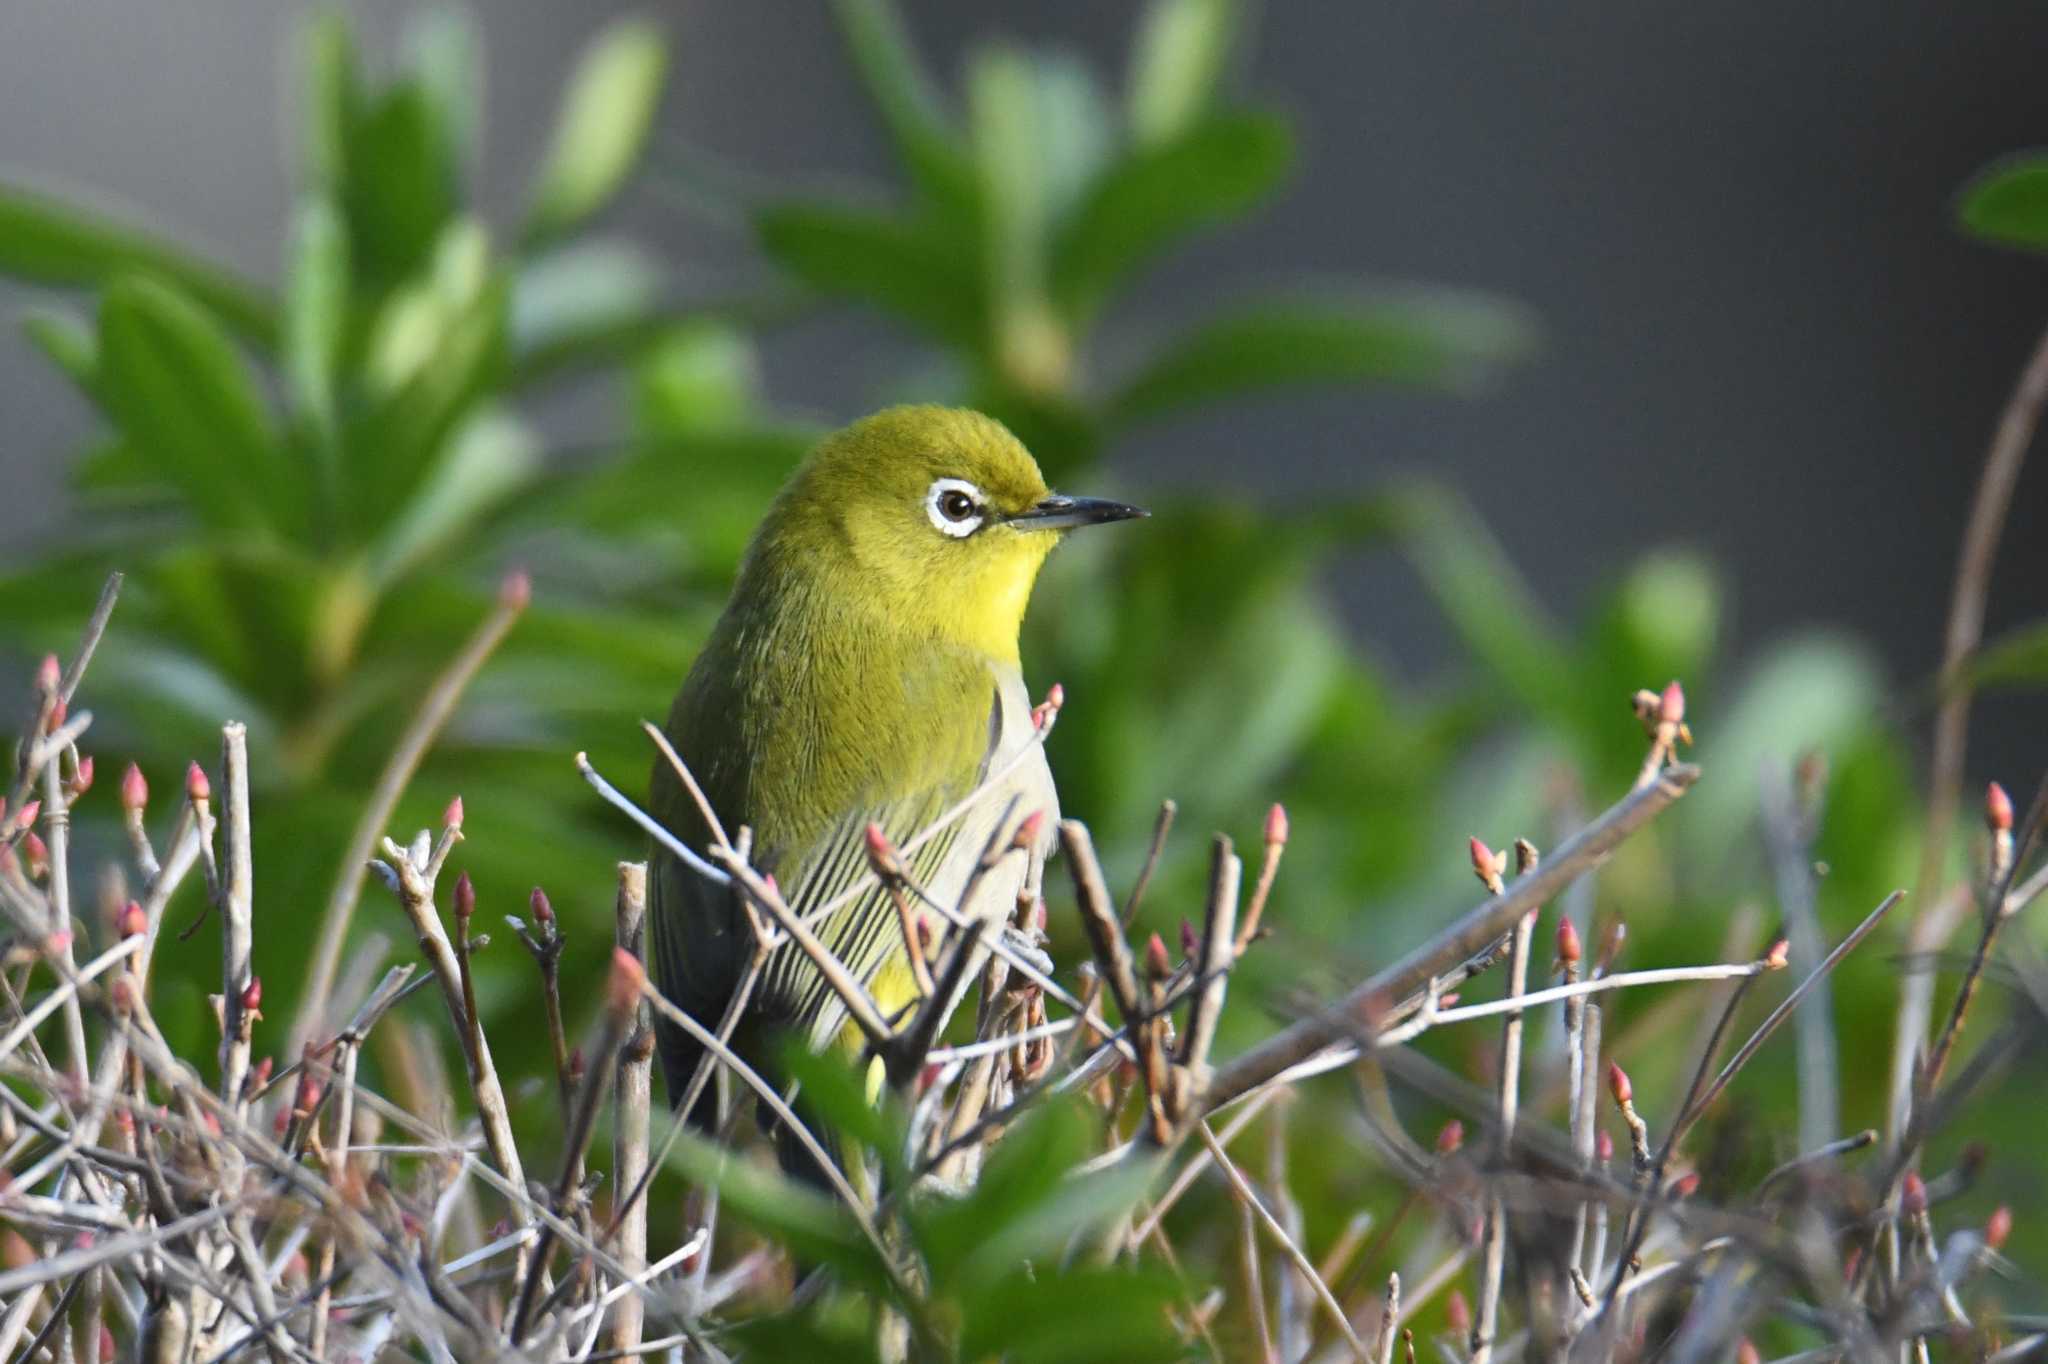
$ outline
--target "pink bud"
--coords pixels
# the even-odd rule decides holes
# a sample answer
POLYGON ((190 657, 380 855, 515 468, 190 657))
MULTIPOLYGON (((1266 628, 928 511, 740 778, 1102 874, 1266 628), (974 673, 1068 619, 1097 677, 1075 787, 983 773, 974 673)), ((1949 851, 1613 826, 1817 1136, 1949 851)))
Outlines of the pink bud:
POLYGON ((93 783, 95 764, 92 755, 81 755, 78 761, 76 774, 72 783, 72 791, 74 796, 82 795, 90 789, 93 783))
POLYGON ((274 1068, 274 1059, 269 1056, 264 1056, 257 1061, 250 1073, 247 1086, 249 1092, 259 1091, 269 1082, 274 1068))
POLYGON ((1773 943, 1763 960, 1764 965, 1771 970, 1783 969, 1789 962, 1789 941, 1781 937, 1773 943))
POLYGON ((917 1091, 921 1095, 928 1091, 933 1084, 937 1082, 943 1070, 942 1066, 936 1062, 927 1062, 920 1070, 917 1082, 917 1091))
POLYGON ((42 878, 49 868, 48 849, 43 839, 31 829, 23 835, 21 840, 30 879, 34 880, 42 878))
POLYGON ((142 936, 147 930, 147 917, 141 905, 136 900, 129 900, 117 914, 117 928, 120 936, 124 939, 142 936))
POLYGON ((2009 1237, 2013 1227, 2013 1216, 2009 1207, 2001 1205, 1992 1213, 1985 1226, 1984 1240, 1987 1247, 1995 1251, 2001 1249, 2009 1237))
POLYGON ((1168 952, 1160 935, 1155 932, 1148 939, 1145 950, 1145 963, 1148 976, 1154 981, 1163 981, 1172 973, 1168 952))
POLYGON ((55 693, 61 682, 61 667, 56 654, 46 654, 42 660, 38 670, 36 684, 39 689, 46 693, 55 693))
POLYGON ((1557 955, 1559 960, 1569 965, 1576 965, 1582 958, 1582 946, 1579 934, 1571 918, 1567 916, 1560 919, 1557 931, 1557 955))
POLYGON ((1289 817, 1283 805, 1275 802, 1267 812, 1264 829, 1264 842, 1270 846, 1282 846, 1287 843, 1290 831, 1289 817))
POLYGON ((1739 1340, 1737 1348, 1736 1364, 1760 1364, 1760 1355, 1757 1348, 1750 1339, 1745 1336, 1739 1340))
POLYGON ((1045 814, 1043 810, 1034 810, 1021 821, 1013 837, 1013 846, 1029 851, 1038 845, 1045 824, 1045 814))
POLYGON ((16 817, 16 825, 22 829, 28 829, 32 827, 40 813, 40 800, 32 800, 25 803, 18 811, 16 817))
POLYGON ((1049 709, 1056 711, 1063 707, 1065 695, 1063 685, 1056 682, 1049 689, 1044 703, 1049 709))
POLYGON ((253 1012, 259 1010, 262 999, 262 982, 260 976, 252 975, 240 996, 241 1008, 246 1012, 253 1012))
POLYGON ((623 947, 615 947, 608 984, 607 1003, 614 1014, 622 1017, 631 1015, 637 1006, 645 979, 644 969, 638 957, 623 947))
POLYGON ((116 1357, 116 1348, 115 1339, 110 1327, 102 1322, 99 1327, 97 1342, 97 1357, 96 1364, 112 1364, 116 1357))
POLYGON ((1599 1162, 1604 1164, 1612 1160, 1614 1151, 1613 1142, 1610 1134, 1606 1130, 1602 1129, 1596 1132, 1596 1156, 1599 1162))
POLYGON ((68 716, 68 705, 64 698, 59 696, 52 702, 47 723, 47 731, 53 733, 63 725, 68 716))
POLYGON ((447 805, 443 814, 443 824, 445 828, 458 830, 462 827, 464 819, 464 807, 462 797, 458 794, 447 805))
POLYGON ((148 799, 148 785, 138 765, 131 762, 122 778, 120 797, 124 809, 139 812, 145 807, 148 799))
POLYGON ((210 799, 210 783, 204 769, 195 761, 191 761, 186 776, 186 787, 188 796, 194 803, 204 803, 210 799))
POLYGON ((1459 1150, 1463 1144, 1465 1134, 1462 1121, 1453 1119, 1444 1124, 1437 1136, 1435 1144, 1436 1153, 1440 1155, 1449 1155, 1459 1150))
POLYGON ((1673 1182, 1671 1186, 1671 1196, 1675 1199, 1686 1199, 1696 1193, 1700 1183, 1700 1176, 1695 1172, 1689 1172, 1673 1182))
POLYGON ((531 579, 527 572, 523 569, 510 572, 501 582, 498 599, 502 606, 515 611, 522 611, 530 604, 532 593, 531 579))
POLYGON ((1916 1217, 1926 1212, 1928 1207, 1928 1194, 1924 1180, 1917 1172, 1909 1171, 1904 1176, 1901 1189, 1901 1209, 1907 1215, 1916 1217))
POLYGON ((459 874, 452 894, 452 910, 458 925, 467 925, 475 910, 475 891, 470 877, 466 870, 459 874))
POLYGON ((1987 824, 1996 832, 2011 832, 2014 820, 2014 811, 2010 796, 2000 783, 1993 781, 1988 785, 1985 804, 1987 824))
POLYGON ((545 893, 541 887, 535 886, 530 894, 529 901, 530 912, 535 920, 542 925, 552 925, 555 921, 555 914, 545 893))
POLYGON ((1676 725, 1683 722, 1685 715, 1685 695, 1678 680, 1673 680, 1665 688, 1660 699, 1659 719, 1661 723, 1676 725))
POLYGON ((1462 1340, 1470 1333, 1472 1320, 1469 1303, 1461 1290, 1454 1287, 1448 1294, 1446 1304, 1446 1320, 1452 1334, 1462 1340))
POLYGON ((904 870, 894 847, 879 824, 871 822, 865 827, 864 838, 867 855, 871 865, 878 875, 892 879, 899 878, 904 870))
POLYGON ((1610 1092, 1617 1105, 1626 1107, 1632 1103, 1632 1086, 1628 1076, 1617 1062, 1610 1061, 1608 1077, 1610 1092))
POLYGON ((318 1108, 323 1092, 321 1081, 309 1067, 300 1072, 292 1113, 296 1118, 307 1119, 318 1108))

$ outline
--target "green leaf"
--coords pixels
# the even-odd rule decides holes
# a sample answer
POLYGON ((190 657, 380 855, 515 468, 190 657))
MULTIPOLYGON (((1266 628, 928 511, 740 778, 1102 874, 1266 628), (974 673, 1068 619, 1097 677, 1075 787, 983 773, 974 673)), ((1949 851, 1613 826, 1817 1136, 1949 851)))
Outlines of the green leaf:
POLYGON ((1292 161, 1294 144, 1289 122, 1277 114, 1231 112, 1203 120, 1175 136, 1134 151, 1105 170, 1060 235, 1053 254, 1052 275, 1055 297, 1070 316, 1085 316, 1098 306, 1111 289, 1175 240, 1201 228, 1239 215, 1266 197, 1283 179, 1292 161))
POLYGON ((483 121, 483 85, 477 35, 473 19, 463 10, 454 7, 431 9, 408 19, 401 41, 405 66, 430 99, 458 171, 472 165, 480 150, 480 131, 483 121))
POLYGON ((1983 646, 1971 657, 1963 671, 1963 678, 1979 688, 1994 689, 2034 687, 2048 680, 2048 622, 2039 622, 2014 630, 1983 646))
POLYGON ((367 576, 377 590, 389 586, 430 555, 460 540, 483 516, 528 484, 540 468, 540 446, 536 435, 504 413, 485 411, 475 416, 450 437, 446 456, 433 462, 431 473, 373 545, 368 556, 367 576))
POLYGON ((812 1052, 802 1037, 792 1036, 782 1048, 783 1075, 801 1085, 796 1107, 829 1151, 836 1144, 843 1159, 850 1161, 859 1152, 873 1152, 881 1159, 890 1185, 898 1185, 909 1177, 904 1158, 905 1129, 900 1114, 891 1112, 884 1102, 870 1102, 867 1090, 867 1065, 853 1065, 848 1057, 835 1052, 812 1052))
POLYGON ((963 1303, 960 1358, 974 1360, 1001 1359, 1012 1364, 1167 1364, 1192 1357, 1172 1325, 1167 1309, 1180 1295, 1172 1277, 1159 1269, 1036 1266, 1010 1275, 963 1303))
POLYGON ((750 339, 737 329, 709 320, 672 327, 638 367, 634 385, 636 426, 651 435, 666 437, 735 428, 749 419, 755 410, 760 380, 758 355, 750 339))
POLYGON ((96 338, 85 324, 71 314, 48 310, 33 310, 23 315, 22 326, 25 336, 69 377, 87 395, 104 404, 104 398, 98 387, 98 355, 96 338))
POLYGON ((620 189, 641 155, 660 102, 667 61, 665 39, 650 22, 623 19, 598 32, 579 59, 559 112, 552 145, 532 191, 526 231, 529 241, 554 237, 602 209, 620 189))
POLYGON ((888 1271, 845 1209, 837 1202, 765 1165, 738 1155, 687 1130, 677 1138, 667 1163, 693 1181, 718 1188, 724 1209, 780 1243, 801 1259, 832 1266, 854 1283, 882 1295, 892 1292, 888 1271))
POLYGON ((151 235, 60 200, 18 186, 0 185, 0 273, 44 284, 102 288, 118 275, 140 271, 163 277, 250 340, 267 343, 276 331, 273 304, 261 289, 226 270, 151 235))
POLYGON ((979 175, 983 203, 984 263, 999 322, 1037 306, 1044 283, 1047 214, 1045 164, 1041 146, 1036 84, 1031 60, 1021 51, 1005 45, 992 45, 973 52, 967 80, 971 142, 979 175))
POLYGON ((350 231, 351 257, 365 282, 378 289, 390 288, 422 268, 456 207, 458 174, 453 145, 435 99, 422 85, 410 81, 387 90, 354 125, 345 144, 346 167, 339 198, 350 231))
POLYGON ((348 146, 361 113, 361 95, 354 48, 347 19, 340 12, 330 11, 316 15, 303 31, 301 61, 305 124, 302 134, 307 177, 313 185, 338 194, 347 175, 348 146))
POLYGON ((755 214, 755 228, 761 249, 779 266, 826 297, 860 301, 952 344, 978 349, 985 341, 986 301, 976 261, 960 238, 880 211, 820 202, 791 202, 764 207, 755 214))
POLYGON ((1405 550, 1460 641, 1521 704, 1559 726, 1570 727, 1576 720, 1581 697, 1573 661, 1561 641, 1561 634, 1510 560, 1461 496, 1441 485, 1423 484, 1410 488, 1402 500, 1401 535, 1405 550))
POLYGON ((939 94, 913 48, 901 16, 892 0, 834 0, 834 12, 856 73, 917 186, 935 203, 957 211, 972 204, 972 172, 939 94))
POLYGON ((1958 222, 1967 233, 1988 242, 2034 250, 2048 250, 2048 152, 2029 152, 2005 159, 1978 173, 1962 190, 1958 204, 1958 222))
POLYGON ((335 418, 335 390, 348 328, 349 288, 348 246, 345 228, 333 205, 324 198, 311 198, 301 206, 294 223, 285 293, 284 366, 297 405, 324 430, 331 429, 335 418))
POLYGON ((1152 0, 1144 15, 1135 44, 1128 79, 1128 117, 1135 138, 1140 144, 1159 143, 1179 135, 1212 105, 1234 45, 1241 18, 1238 0, 1152 0))
POLYGON ((1815 632, 1771 649, 1750 669, 1732 700, 1717 704, 1714 697, 1688 687, 1688 721, 1717 779, 1701 783, 1688 801, 1687 817, 1676 825, 1699 866, 1720 866, 1743 841, 1753 839, 1757 804, 1757 776, 1767 758, 1790 763, 1809 750, 1831 757, 1838 748, 1861 740, 1877 721, 1886 691, 1881 669, 1865 644, 1836 634, 1815 632))
POLYGON ((1112 420, 1129 423, 1200 404, 1278 388, 1312 385, 1400 384, 1449 389, 1467 389, 1499 365, 1522 355, 1531 345, 1532 327, 1520 309, 1491 298, 1426 291, 1341 299, 1298 297, 1269 298, 1233 309, 1173 341, 1109 401, 1112 420))
POLYGON ((294 472, 283 466, 262 396, 242 360, 208 313, 169 285, 145 277, 118 280, 107 288, 100 311, 100 384, 110 412, 137 450, 157 465, 201 521, 216 528, 241 531, 267 529, 289 538, 303 527, 304 489, 293 485, 294 472))

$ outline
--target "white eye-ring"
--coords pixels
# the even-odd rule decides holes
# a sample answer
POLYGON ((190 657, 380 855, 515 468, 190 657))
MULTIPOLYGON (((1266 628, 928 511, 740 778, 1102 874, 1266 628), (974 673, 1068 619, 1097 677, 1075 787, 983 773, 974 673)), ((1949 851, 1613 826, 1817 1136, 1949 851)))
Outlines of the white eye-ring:
POLYGON ((975 485, 963 480, 952 478, 940 478, 931 485, 925 503, 928 518, 936 529, 949 537, 964 538, 980 528, 986 518, 983 495, 975 485))

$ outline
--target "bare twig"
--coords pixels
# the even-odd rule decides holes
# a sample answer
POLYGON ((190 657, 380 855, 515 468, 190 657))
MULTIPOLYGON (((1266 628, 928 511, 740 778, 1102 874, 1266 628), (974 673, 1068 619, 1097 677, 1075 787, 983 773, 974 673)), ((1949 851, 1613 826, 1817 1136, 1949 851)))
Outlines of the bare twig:
POLYGON ((501 586, 495 606, 430 687, 417 712, 385 765, 351 836, 324 908, 299 1010, 292 1029, 289 1051, 295 1055, 322 1027, 353 913, 360 899, 364 873, 413 774, 452 715, 463 693, 518 620, 530 598, 530 585, 524 573, 514 573, 501 586))
POLYGON ((1556 896, 1578 876, 1600 864, 1624 840, 1681 797, 1698 777, 1698 768, 1682 764, 1665 769, 1654 783, 1633 791, 1584 830, 1554 851, 1536 871, 1511 883, 1504 894, 1478 905, 1441 933, 1358 986, 1321 1013, 1300 1021, 1219 1069, 1205 1101, 1206 1111, 1212 1111, 1350 1036, 1361 1026, 1370 1028, 1391 1003, 1426 985, 1431 974, 1447 965, 1470 958, 1494 942, 1532 908, 1556 896))
MULTIPOLYGON (((614 1154, 612 1188, 637 1191, 648 1169, 653 1037, 645 1003, 636 999, 631 1033, 622 1057, 614 1097, 614 1154)), ((615 935, 619 949, 645 960, 646 864, 620 863, 615 908, 615 935)), ((647 1219, 645 1202, 637 1197, 616 1211, 616 1254, 629 1273, 638 1274, 646 1267, 647 1219)), ((638 1294, 624 1294, 611 1317, 605 1339, 609 1349, 628 1355, 642 1340, 645 1307, 638 1294)))

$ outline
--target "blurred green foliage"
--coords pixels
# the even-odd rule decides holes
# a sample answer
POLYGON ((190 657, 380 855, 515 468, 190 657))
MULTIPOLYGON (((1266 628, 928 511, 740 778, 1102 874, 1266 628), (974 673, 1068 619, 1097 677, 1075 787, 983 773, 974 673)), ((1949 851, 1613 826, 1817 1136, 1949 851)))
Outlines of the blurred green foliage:
MULTIPOLYGON (((66 648, 109 567, 130 574, 121 610, 87 687, 101 760, 135 757, 162 787, 234 717, 249 722, 257 767, 258 969, 288 1001, 339 851, 399 733, 512 564, 535 569, 536 599, 416 779, 397 826, 415 828, 461 791, 485 921, 543 882, 565 914, 572 1010, 609 935, 610 864, 639 844, 590 800, 567 760, 580 749, 630 791, 648 760, 634 721, 660 714, 720 602, 751 524, 815 432, 776 416, 759 394, 745 306, 687 306, 665 287, 674 269, 602 228, 654 130, 668 58, 658 31, 634 20, 602 29, 577 64, 518 222, 487 224, 472 200, 483 83, 472 29, 444 13, 416 23, 388 77, 367 76, 341 19, 312 22, 299 55, 305 117, 297 198, 275 290, 136 227, 30 189, 0 185, 0 272, 89 297, 90 315, 55 306, 25 322, 37 346, 104 418, 76 473, 77 512, 0 581, 9 644, 66 648), (596 450, 549 452, 531 415, 552 390, 596 373, 620 381, 617 439, 596 450)), ((1814 750, 1831 760, 1819 917, 1832 938, 1911 874, 1917 812, 1883 677, 1858 642, 1815 633, 1724 671, 1725 587, 1710 563, 1674 549, 1627 568, 1578 622, 1555 621, 1460 498, 1414 483, 1285 508, 1161 489, 1145 527, 1063 551, 1046 573, 1024 651, 1034 684, 1063 681, 1071 699, 1051 744, 1066 810, 1093 823, 1114 877, 1129 883, 1160 799, 1178 799, 1184 822, 1147 912, 1162 929, 1197 902, 1209 828, 1254 836, 1266 801, 1286 801, 1294 833, 1265 942, 1238 971, 1223 1049, 1265 1026, 1260 1001, 1285 1007, 1385 959, 1470 899, 1464 836, 1552 838, 1625 787, 1643 752, 1626 700, 1635 688, 1685 678, 1711 779, 1602 874, 1599 909, 1628 919, 1630 959, 1670 962, 1719 956, 1738 907, 1774 904, 1755 819, 1760 769, 1814 750), (1462 657, 1424 688, 1398 687, 1340 621, 1323 588, 1331 567, 1361 549, 1398 552, 1448 624, 1462 657)), ((925 343, 904 393, 976 404, 1011 423, 1057 482, 1099 492, 1124 434, 1228 399, 1304 385, 1409 385, 1457 394, 1530 351, 1534 327, 1513 304, 1455 291, 1318 283, 1220 299, 1162 334, 1142 335, 1118 310, 1145 273, 1185 242, 1253 215, 1294 169, 1298 136, 1286 115, 1235 93, 1245 17, 1233 0, 1152 0, 1119 83, 1063 53, 981 44, 951 93, 923 67, 884 0, 837 0, 847 51, 899 161, 900 185, 859 199, 778 192, 746 207, 762 260, 812 304, 859 305, 925 343)), ((1044 1114, 965 1203, 920 1217, 933 1248, 1066 1235, 1083 1224, 1025 1216, 1077 1157, 1071 1115, 1044 1114)), ((1339 1085, 1296 1157, 1310 1242, 1324 1245, 1351 1211, 1397 1201, 1339 1085)), ((1880 1121, 1895 965, 1869 951, 1834 982, 1846 1065, 1842 1130, 1880 1121)), ((969 1322, 1056 1323, 1033 1305, 1055 1292, 1113 1315, 1153 1299, 1077 1268, 1038 1280, 964 1254, 960 1281, 933 1286, 969 1322)), ((2037 157, 1995 169, 1964 195, 1963 223, 1991 241, 2048 247, 2048 170, 2037 157)), ((727 1204, 824 1261, 859 1254, 845 1227, 757 1169, 723 1167, 727 1204)), ((1673 1094, 1693 1060, 1686 1019, 1631 996, 1608 1027, 1644 1095, 1673 1094)), ((200 940, 162 958, 162 1015, 196 1033, 214 957, 200 940)), ((520 955, 493 948, 479 968, 486 1017, 518 1013, 535 986, 520 955)), ((1788 1103, 1790 1045, 1775 1048, 1727 1101, 1741 1115, 1788 1103)), ((752 1328, 807 1333, 810 1350, 871 1348, 830 1299, 810 1318, 752 1328)), ((1186 1201, 1182 1244, 1213 1266, 1227 1247, 1213 1189, 1186 1201)), ((1984 656, 1983 681, 2038 678, 2048 648, 2035 633, 1984 656)), ((1131 1318, 1109 1358, 1152 1358, 1156 1314, 1131 1318)), ((523 1125, 553 1122, 545 1085, 518 1100, 523 1125)), ((500 1058, 510 1074, 540 1074, 539 1044, 500 1058)), ((398 924, 372 890, 357 930, 398 924)), ((1432 1040, 1446 1060, 1481 1037, 1432 1040)), ((1403 1106, 1416 1131, 1443 1115, 1403 1106)))

